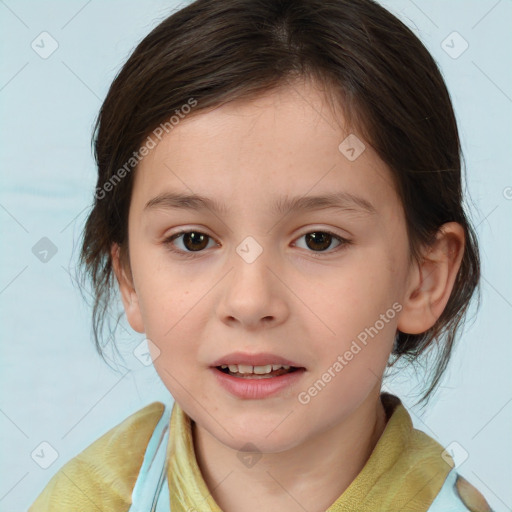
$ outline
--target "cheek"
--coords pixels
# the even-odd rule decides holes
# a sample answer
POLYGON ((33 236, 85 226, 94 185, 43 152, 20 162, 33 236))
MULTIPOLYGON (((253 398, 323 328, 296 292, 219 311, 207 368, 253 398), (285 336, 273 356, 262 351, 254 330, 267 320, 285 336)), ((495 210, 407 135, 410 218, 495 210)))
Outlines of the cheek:
POLYGON ((397 275, 381 250, 371 250, 358 252, 345 260, 343 265, 331 271, 329 277, 320 288, 316 287, 314 295, 309 290, 309 294, 317 305, 318 313, 322 315, 326 315, 337 324, 355 325, 377 319, 380 314, 390 307, 397 295, 397 275))
POLYGON ((133 272, 139 300, 144 310, 144 317, 151 315, 152 319, 161 317, 161 313, 173 311, 183 300, 187 293, 187 281, 183 273, 179 271, 179 267, 170 265, 168 256, 164 248, 144 242, 136 245, 133 256, 133 272))
MULTIPOLYGON (((316 341, 320 362, 319 371, 324 371, 320 366, 329 366, 336 361, 337 356, 346 354, 345 359, 350 367, 378 369, 387 361, 396 330, 397 306, 397 283, 399 279, 384 249, 380 247, 358 252, 344 260, 344 264, 331 271, 328 279, 324 279, 321 286, 303 286, 299 292, 307 298, 306 303, 315 315, 306 324, 309 339, 316 341), (307 287, 310 292, 305 295, 307 287)), ((349 379, 357 378, 357 374, 353 374, 349 379)), ((352 370, 343 373, 352 374, 352 370)))
POLYGON ((137 289, 137 296, 147 338, 155 342, 162 351, 166 351, 168 346, 175 340, 183 339, 194 340, 189 331, 190 325, 190 314, 205 292, 206 287, 196 286, 181 273, 172 270, 169 265, 159 264, 147 254, 140 258, 137 267, 138 271, 134 276, 137 289))

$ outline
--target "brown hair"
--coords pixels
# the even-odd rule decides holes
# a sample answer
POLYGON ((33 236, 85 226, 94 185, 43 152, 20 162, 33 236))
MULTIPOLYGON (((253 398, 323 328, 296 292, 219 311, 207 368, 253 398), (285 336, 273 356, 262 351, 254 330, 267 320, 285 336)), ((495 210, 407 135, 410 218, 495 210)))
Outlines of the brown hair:
POLYGON ((456 120, 447 88, 434 59, 410 29, 388 11, 372 0, 197 0, 165 19, 141 41, 113 81, 98 116, 93 137, 98 176, 95 200, 84 229, 80 260, 83 281, 90 277, 94 290, 93 327, 97 350, 103 356, 102 333, 115 283, 110 250, 113 243, 120 244, 122 260, 130 262, 127 250, 127 222, 136 160, 133 155, 152 131, 193 98, 197 103, 192 114, 235 100, 249 100, 295 79, 310 78, 321 84, 342 109, 347 123, 369 143, 392 171, 405 213, 412 257, 418 258, 422 246, 429 244, 442 223, 454 221, 463 225, 466 238, 465 251, 452 293, 444 312, 432 328, 419 335, 397 333, 391 366, 399 359, 414 361, 430 346, 440 348, 430 384, 422 400, 428 399, 446 368, 456 336, 474 292, 478 289, 480 270, 477 240, 462 205, 461 150, 456 120))

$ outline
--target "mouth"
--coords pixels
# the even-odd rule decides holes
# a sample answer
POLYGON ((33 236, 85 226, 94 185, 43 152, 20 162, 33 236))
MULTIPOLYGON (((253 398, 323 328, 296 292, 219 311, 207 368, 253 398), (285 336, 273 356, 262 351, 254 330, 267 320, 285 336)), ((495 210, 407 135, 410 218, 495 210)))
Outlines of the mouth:
POLYGON ((304 370, 306 369, 292 366, 276 364, 270 364, 261 366, 241 365, 222 365, 214 367, 221 372, 230 376, 242 379, 252 379, 256 380, 261 379, 269 379, 296 372, 300 370, 304 370))
POLYGON ((292 366, 293 362, 277 356, 259 355, 251 360, 251 356, 234 354, 226 357, 222 361, 217 361, 210 367, 216 377, 216 382, 233 396, 243 400, 258 400, 265 399, 285 393, 286 389, 297 387, 300 380, 306 371, 306 367, 292 366), (237 360, 242 360, 245 364, 235 364, 237 360), (255 366, 247 363, 260 363, 255 366))

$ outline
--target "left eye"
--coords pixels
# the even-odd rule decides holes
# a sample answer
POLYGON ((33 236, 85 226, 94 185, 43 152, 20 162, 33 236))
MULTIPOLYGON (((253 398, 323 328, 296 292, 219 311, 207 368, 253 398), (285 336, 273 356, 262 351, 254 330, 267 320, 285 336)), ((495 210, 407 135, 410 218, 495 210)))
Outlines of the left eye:
POLYGON ((334 240, 338 241, 338 247, 349 241, 332 233, 327 231, 314 231, 301 236, 298 239, 305 238, 306 248, 313 250, 313 252, 325 252, 330 246, 333 241, 334 240))

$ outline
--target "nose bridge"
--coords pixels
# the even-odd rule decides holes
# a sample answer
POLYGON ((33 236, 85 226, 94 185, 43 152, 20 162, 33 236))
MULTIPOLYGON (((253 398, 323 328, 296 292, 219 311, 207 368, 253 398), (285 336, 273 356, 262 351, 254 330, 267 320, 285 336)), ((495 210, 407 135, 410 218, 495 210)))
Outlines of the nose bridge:
POLYGON ((279 284, 274 274, 277 269, 272 271, 271 259, 275 261, 275 255, 271 249, 265 247, 252 236, 247 236, 236 247, 229 260, 229 265, 232 270, 232 276, 227 282, 227 288, 223 296, 221 308, 219 312, 224 319, 229 318, 238 320, 242 324, 255 324, 265 318, 270 318, 276 320, 282 317, 285 309, 285 302, 279 290, 279 284))
POLYGON ((243 295, 243 287, 251 287, 245 291, 247 296, 257 293, 268 293, 268 288, 273 286, 270 282, 272 275, 268 268, 269 258, 271 250, 268 246, 264 247, 264 241, 260 239, 261 243, 253 236, 249 235, 244 238, 235 248, 235 254, 232 255, 231 262, 234 267, 234 274, 232 280, 232 288, 236 288, 239 284, 243 295))

